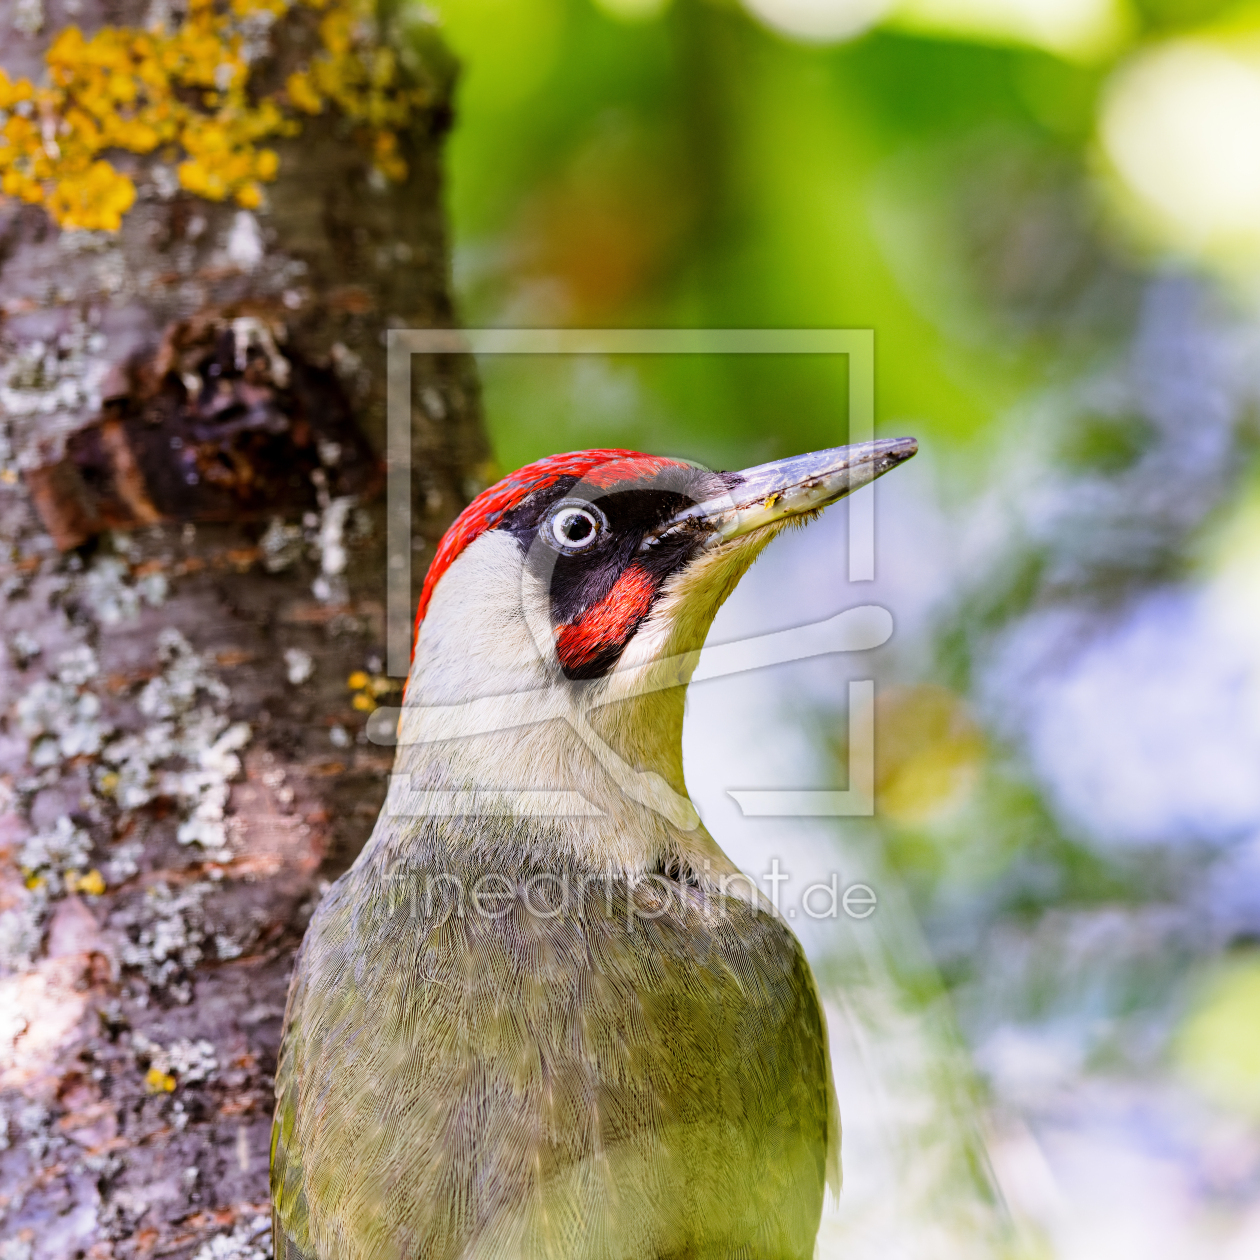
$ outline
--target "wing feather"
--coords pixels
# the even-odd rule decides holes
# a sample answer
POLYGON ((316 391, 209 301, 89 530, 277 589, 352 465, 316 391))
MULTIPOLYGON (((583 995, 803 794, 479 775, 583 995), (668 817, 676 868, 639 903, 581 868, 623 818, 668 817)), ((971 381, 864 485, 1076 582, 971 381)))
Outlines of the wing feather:
POLYGON ((826 1181, 838 1189, 838 1122, 823 1019, 812 974, 797 941, 783 921, 732 896, 712 905, 683 887, 671 913, 636 920, 627 893, 598 887, 569 914, 544 919, 515 902, 502 918, 406 913, 347 878, 326 895, 312 923, 293 981, 276 1083, 272 1181, 277 1255, 303 1260, 441 1260, 512 1255, 551 1260, 637 1260, 641 1257, 755 1255, 766 1260, 805 1260, 812 1255, 826 1181))

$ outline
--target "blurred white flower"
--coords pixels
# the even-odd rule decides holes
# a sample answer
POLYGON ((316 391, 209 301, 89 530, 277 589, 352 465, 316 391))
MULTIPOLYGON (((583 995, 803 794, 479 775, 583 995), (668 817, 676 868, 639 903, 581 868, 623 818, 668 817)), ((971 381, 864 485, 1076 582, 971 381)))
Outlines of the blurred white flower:
POLYGON ((861 33, 885 17, 893 7, 893 0, 745 0, 745 4, 751 13, 771 28, 791 37, 814 42, 835 42, 851 38, 861 33))
POLYGON ((1119 0, 900 0, 894 18, 896 25, 929 33, 947 34, 962 38, 1029 44, 1070 59, 1091 60, 1107 55, 1121 45, 1130 25, 1127 9, 1119 0))
POLYGON ((1248 47, 1196 40, 1177 40, 1138 54, 1116 72, 1104 96, 1100 121, 1101 142, 1111 164, 1141 213, 1166 245, 1233 259, 1245 254, 1260 262, 1260 56, 1248 47))

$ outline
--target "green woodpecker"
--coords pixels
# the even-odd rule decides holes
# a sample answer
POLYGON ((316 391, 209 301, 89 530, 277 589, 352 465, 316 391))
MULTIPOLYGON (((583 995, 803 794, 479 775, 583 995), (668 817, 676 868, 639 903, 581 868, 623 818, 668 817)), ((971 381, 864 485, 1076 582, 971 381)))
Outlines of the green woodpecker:
POLYGON ((277 1260, 709 1260, 805 1260, 812 1255, 826 1187, 839 1191, 839 1126, 822 1011, 811 971, 791 929, 707 833, 686 796, 680 748, 686 685, 715 612, 771 538, 914 454, 916 442, 900 438, 828 450, 727 474, 619 449, 558 455, 522 469, 475 498, 441 541, 424 585, 389 797, 360 856, 318 903, 295 965, 278 1065, 271 1162, 274 1243, 277 1260))

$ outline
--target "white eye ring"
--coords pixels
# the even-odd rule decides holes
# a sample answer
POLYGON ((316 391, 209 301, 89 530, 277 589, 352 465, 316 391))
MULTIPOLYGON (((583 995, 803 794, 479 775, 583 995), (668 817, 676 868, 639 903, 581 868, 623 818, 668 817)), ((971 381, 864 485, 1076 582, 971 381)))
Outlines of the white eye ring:
POLYGON ((601 512, 587 505, 563 504, 550 517, 548 526, 552 541, 564 551, 577 551, 587 548, 595 542, 604 524, 601 512))

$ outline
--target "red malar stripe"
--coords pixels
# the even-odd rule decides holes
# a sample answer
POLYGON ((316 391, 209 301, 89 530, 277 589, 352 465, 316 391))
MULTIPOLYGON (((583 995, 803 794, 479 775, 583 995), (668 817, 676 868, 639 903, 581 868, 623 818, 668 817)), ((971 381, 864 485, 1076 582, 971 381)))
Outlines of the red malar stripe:
POLYGON ((672 465, 686 467, 682 462, 622 449, 611 448, 558 454, 521 468, 478 495, 456 519, 443 537, 427 573, 418 604, 415 629, 417 635, 437 583, 462 551, 482 533, 495 526, 504 514, 520 504, 525 498, 567 476, 585 478, 603 490, 622 482, 631 482, 672 465))
POLYGON ((607 647, 624 643, 650 608, 657 586, 656 580, 638 565, 631 565, 621 575, 603 600, 587 609, 573 622, 556 629, 557 657, 565 668, 577 668, 593 660, 607 647))

